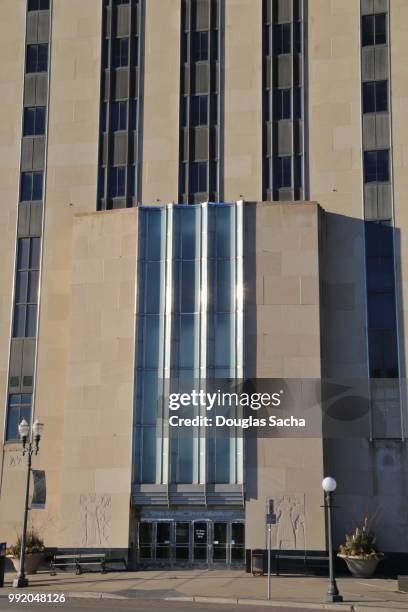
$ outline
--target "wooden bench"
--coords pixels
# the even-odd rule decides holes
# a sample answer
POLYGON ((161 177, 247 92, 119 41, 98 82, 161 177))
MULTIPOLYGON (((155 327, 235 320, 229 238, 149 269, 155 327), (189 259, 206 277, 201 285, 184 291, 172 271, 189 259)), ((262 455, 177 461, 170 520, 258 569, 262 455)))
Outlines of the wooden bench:
POLYGON ((56 553, 54 556, 50 564, 50 575, 56 575, 56 567, 64 568, 71 567, 75 568, 76 575, 79 575, 83 573, 83 567, 95 565, 100 567, 101 574, 106 572, 106 553, 80 553, 70 554, 56 553))

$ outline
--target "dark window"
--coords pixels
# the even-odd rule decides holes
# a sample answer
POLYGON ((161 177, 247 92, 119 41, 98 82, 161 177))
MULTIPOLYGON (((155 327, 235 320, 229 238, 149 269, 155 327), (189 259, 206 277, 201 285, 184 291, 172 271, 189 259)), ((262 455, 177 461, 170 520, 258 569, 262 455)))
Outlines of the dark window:
POLYGON ((264 121, 269 122, 271 118, 270 97, 270 91, 265 91, 264 94, 264 121))
POLYGON ((43 171, 37 171, 35 172, 26 172, 22 173, 21 178, 21 186, 20 201, 41 200, 43 191, 43 171))
POLYGON ((264 28, 264 35, 263 42, 264 56, 268 57, 271 53, 270 42, 270 34, 271 30, 270 29, 270 25, 266 25, 264 28))
POLYGON ((291 187, 291 157, 277 157, 274 161, 274 185, 275 189, 291 187))
POLYGON ((47 10, 49 10, 49 0, 28 0, 28 11, 47 10))
POLYGON ((43 135, 45 134, 45 114, 46 110, 45 107, 29 107, 24 109, 24 121, 23 134, 24 136, 43 135))
POLYGON ((395 325, 395 304, 394 293, 368 293, 368 323, 370 329, 393 329, 395 325))
POLYGON ((367 82, 363 83, 363 113, 383 112, 388 110, 388 96, 387 81, 375 81, 371 82, 367 82))
POLYGON ((38 299, 39 268, 40 264, 40 238, 23 238, 18 240, 17 251, 17 260, 14 315, 13 326, 13 337, 34 337, 36 333, 37 303, 38 299))
POLYGON ((32 394, 11 394, 8 398, 7 420, 6 433, 6 441, 19 440, 19 435, 18 426, 24 418, 29 424, 31 420, 31 412, 32 394))
POLYGON ((294 53, 301 53, 301 22, 297 22, 293 23, 293 41, 294 53))
POLYGON ((29 73, 46 72, 48 67, 48 44, 33 44, 31 45, 27 45, 26 64, 26 72, 29 73))
POLYGON ((283 24, 278 24, 274 26, 274 54, 286 54, 291 52, 291 23, 285 23, 283 24))
POLYGON ((181 62, 184 63, 188 62, 188 38, 189 34, 185 32, 182 33, 181 44, 181 62))
POLYGON ((107 103, 105 102, 101 102, 101 114, 100 121, 101 131, 102 133, 106 132, 107 126, 107 103))
POLYGON ((117 101, 112 103, 112 131, 118 131, 127 129, 127 101, 117 101))
POLYGON ((188 98, 184 95, 181 99, 180 110, 180 119, 181 127, 186 127, 187 125, 187 102, 188 98))
POLYGON ((105 169, 106 168, 103 167, 99 168, 98 179, 98 197, 99 199, 104 198, 105 194, 105 169))
POLYGON ((216 94, 212 94, 211 99, 211 119, 212 125, 218 125, 218 97, 216 94))
POLYGON ((186 170, 187 164, 183 161, 180 165, 180 174, 179 178, 180 184, 180 193, 184 194, 187 193, 186 178, 187 175, 186 170))
POLYGON ((129 196, 134 198, 135 194, 136 174, 136 169, 134 165, 133 165, 129 167, 129 196))
POLYGON ((125 166, 118 166, 116 167, 111 167, 110 170, 110 186, 109 184, 110 197, 123 197, 125 194, 125 190, 126 170, 125 166))
POLYGON ((137 115, 138 109, 137 104, 137 100, 132 100, 131 103, 130 127, 131 130, 136 130, 137 122, 137 115))
POLYGON ((207 125, 208 121, 208 96, 204 95, 198 96, 192 96, 192 125, 197 126, 203 125, 207 125))
POLYGON ((387 25, 386 14, 378 14, 374 15, 366 15, 362 17, 362 46, 368 46, 386 44, 387 40, 386 29, 387 25))
POLYGON ((102 65, 103 69, 107 69, 108 68, 109 50, 109 39, 105 39, 103 40, 102 49, 102 65))
POLYGON ((302 156, 300 155, 295 155, 294 158, 294 188, 297 189, 301 189, 302 185, 302 156))
POLYGON ((279 89, 275 90, 274 97, 274 116, 275 120, 290 119, 291 115, 291 93, 290 89, 279 89))
POLYGON ((193 46, 192 53, 193 57, 193 61, 208 61, 208 32, 194 32, 192 40, 193 46))
POLYGON ((368 151, 364 152, 364 177, 365 183, 376 182, 389 182, 389 150, 379 150, 377 151, 368 151))
POLYGON ((201 193, 207 191, 207 162, 191 162, 191 174, 190 193, 201 193))
POLYGON ((219 51, 218 36, 218 32, 217 30, 211 32, 212 46, 212 59, 216 61, 219 59, 219 51))
POLYGON ((270 175, 270 160, 271 159, 267 158, 263 160, 263 167, 264 187, 265 191, 266 191, 270 190, 271 186, 270 175))
POLYGON ((113 63, 115 67, 128 67, 129 38, 117 38, 114 42, 114 54, 113 63))
POLYGON ((129 0, 116 0, 116 4, 119 5, 128 4, 129 2, 129 0))
POLYGON ((295 87, 293 91, 293 95, 294 99, 293 101, 294 111, 294 119, 300 119, 302 115, 302 91, 300 87, 295 87))

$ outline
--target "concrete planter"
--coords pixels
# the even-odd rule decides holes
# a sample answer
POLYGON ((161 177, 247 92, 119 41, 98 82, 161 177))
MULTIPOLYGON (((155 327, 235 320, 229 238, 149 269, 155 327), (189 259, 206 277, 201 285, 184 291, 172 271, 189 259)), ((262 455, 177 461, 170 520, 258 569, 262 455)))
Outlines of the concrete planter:
MULTIPOLYGON (((41 564, 45 558, 45 553, 26 553, 25 558, 25 574, 35 574, 39 568, 41 564)), ((20 558, 12 556, 7 557, 12 561, 14 568, 17 573, 20 571, 20 558)))
POLYGON ((362 578, 368 578, 372 577, 375 572, 380 559, 375 557, 371 558, 356 557, 352 557, 344 555, 339 554, 338 557, 342 558, 346 562, 347 566, 353 577, 362 578))

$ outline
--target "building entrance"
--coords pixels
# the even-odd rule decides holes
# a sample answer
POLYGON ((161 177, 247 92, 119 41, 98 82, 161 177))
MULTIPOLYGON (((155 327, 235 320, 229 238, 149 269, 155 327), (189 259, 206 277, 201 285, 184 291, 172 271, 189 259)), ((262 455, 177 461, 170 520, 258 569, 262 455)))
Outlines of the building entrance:
POLYGON ((138 524, 137 555, 138 563, 143 566, 194 566, 217 567, 243 567, 245 559, 245 526, 244 521, 214 521, 210 519, 198 519, 190 521, 162 520, 143 520, 138 524))

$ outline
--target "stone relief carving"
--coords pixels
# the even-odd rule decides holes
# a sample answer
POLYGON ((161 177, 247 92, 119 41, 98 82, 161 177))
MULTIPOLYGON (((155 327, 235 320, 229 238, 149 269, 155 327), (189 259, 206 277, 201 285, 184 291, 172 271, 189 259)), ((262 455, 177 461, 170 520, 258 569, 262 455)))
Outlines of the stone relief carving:
POLYGON ((285 550, 305 550, 306 546, 305 529, 304 496, 284 495, 274 499, 274 509, 277 519, 277 523, 272 530, 272 547, 276 549, 285 550))
POLYGON ((21 453, 17 453, 15 454, 10 454, 9 457, 9 461, 8 466, 12 468, 15 467, 21 466, 23 462, 23 459, 21 453))
POLYGON ((81 542, 84 547, 104 547, 109 544, 111 520, 112 513, 111 508, 111 495, 105 494, 80 494, 80 501, 81 523, 81 542))

